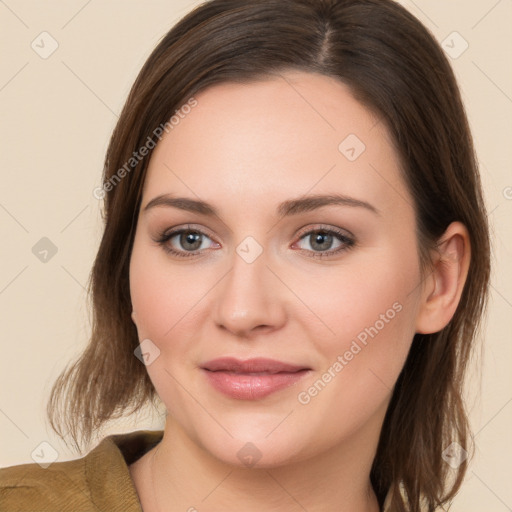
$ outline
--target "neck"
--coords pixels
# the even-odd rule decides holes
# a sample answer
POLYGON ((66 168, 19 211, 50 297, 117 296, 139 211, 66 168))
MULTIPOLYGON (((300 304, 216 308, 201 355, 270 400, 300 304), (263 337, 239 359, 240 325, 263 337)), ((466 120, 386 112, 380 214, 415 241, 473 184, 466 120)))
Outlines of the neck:
POLYGON ((146 462, 152 487, 151 507, 144 506, 144 512, 199 511, 205 507, 210 511, 239 509, 248 512, 267 510, 278 512, 290 512, 300 510, 311 512, 334 510, 341 512, 379 512, 379 506, 369 478, 370 470, 376 450, 381 422, 364 431, 360 430, 352 437, 333 449, 309 459, 275 467, 263 468, 239 467, 224 463, 210 454, 186 435, 185 431, 168 415, 163 439, 148 455, 146 462))

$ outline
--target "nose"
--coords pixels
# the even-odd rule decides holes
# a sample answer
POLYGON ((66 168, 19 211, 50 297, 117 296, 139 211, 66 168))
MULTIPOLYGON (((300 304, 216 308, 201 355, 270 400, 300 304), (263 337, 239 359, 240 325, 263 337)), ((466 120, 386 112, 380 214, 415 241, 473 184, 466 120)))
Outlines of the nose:
POLYGON ((266 252, 264 251, 259 257, 250 263, 246 261, 236 253, 233 256, 233 263, 232 268, 216 288, 216 294, 214 302, 214 319, 217 326, 228 331, 238 337, 251 338, 257 333, 268 332, 281 328, 286 321, 286 288, 269 267, 266 252))

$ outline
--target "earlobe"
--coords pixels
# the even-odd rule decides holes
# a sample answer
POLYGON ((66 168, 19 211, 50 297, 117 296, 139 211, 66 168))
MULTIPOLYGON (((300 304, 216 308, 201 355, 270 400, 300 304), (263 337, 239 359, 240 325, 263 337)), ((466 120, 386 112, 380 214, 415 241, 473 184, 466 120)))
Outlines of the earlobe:
POLYGON ((134 324, 137 325, 136 320, 136 315, 135 311, 132 311, 131 316, 131 318, 134 324))
POLYGON ((432 256, 432 268, 424 283, 420 306, 416 324, 416 332, 424 334, 434 333, 440 331, 449 323, 457 308, 468 273, 470 260, 470 243, 467 228, 461 222, 452 222, 439 241, 435 252, 432 256))

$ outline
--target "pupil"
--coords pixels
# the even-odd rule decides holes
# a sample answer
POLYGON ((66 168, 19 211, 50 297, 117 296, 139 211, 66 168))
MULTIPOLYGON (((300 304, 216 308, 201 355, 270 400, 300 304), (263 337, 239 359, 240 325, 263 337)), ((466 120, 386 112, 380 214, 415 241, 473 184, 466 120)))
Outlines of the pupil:
POLYGON ((323 249, 328 249, 332 243, 332 235, 329 234, 325 232, 319 232, 314 238, 314 242, 312 245, 313 249, 323 249), (322 241, 324 242, 322 245, 322 241), (327 243, 327 247, 325 246, 327 243))
POLYGON ((188 232, 187 234, 183 233, 182 233, 180 242, 182 243, 183 247, 187 247, 187 244, 193 245, 188 247, 189 249, 194 250, 200 247, 201 243, 200 236, 202 236, 198 233, 188 232))

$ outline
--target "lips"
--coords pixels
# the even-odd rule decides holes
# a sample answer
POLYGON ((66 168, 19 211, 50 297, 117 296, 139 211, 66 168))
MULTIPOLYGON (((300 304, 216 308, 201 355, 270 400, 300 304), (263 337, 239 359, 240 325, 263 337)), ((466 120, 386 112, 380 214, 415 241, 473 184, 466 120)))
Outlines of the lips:
POLYGON ((264 358, 257 358, 244 361, 229 357, 225 357, 206 362, 201 367, 207 381, 214 389, 231 398, 242 400, 253 400, 262 399, 271 394, 293 385, 310 373, 311 369, 307 367, 264 358))
POLYGON ((230 357, 225 357, 209 361, 202 366, 202 368, 211 371, 221 371, 237 373, 251 373, 274 374, 282 372, 293 373, 302 370, 309 370, 310 368, 283 362, 276 360, 264 358, 256 358, 243 361, 230 357))

